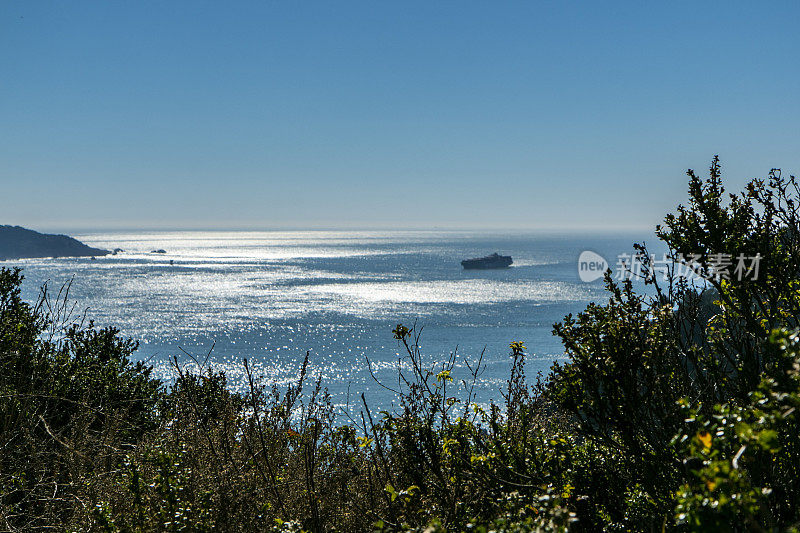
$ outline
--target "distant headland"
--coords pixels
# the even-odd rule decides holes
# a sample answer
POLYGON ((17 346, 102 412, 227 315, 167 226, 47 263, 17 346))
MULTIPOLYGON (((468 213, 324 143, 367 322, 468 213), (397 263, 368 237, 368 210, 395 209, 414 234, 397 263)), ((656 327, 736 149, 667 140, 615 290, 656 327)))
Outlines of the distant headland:
POLYGON ((71 237, 64 235, 44 234, 18 226, 0 225, 0 260, 30 258, 55 257, 70 257, 103 256, 112 252, 106 250, 90 247, 71 237))

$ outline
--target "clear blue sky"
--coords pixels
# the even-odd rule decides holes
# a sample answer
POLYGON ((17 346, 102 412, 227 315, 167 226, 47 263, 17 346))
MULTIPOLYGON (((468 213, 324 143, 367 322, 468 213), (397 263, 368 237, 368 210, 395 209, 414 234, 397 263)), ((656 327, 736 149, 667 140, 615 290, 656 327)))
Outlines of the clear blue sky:
POLYGON ((50 230, 132 228, 428 227, 571 228, 650 227, 685 197, 685 168, 705 170, 712 156, 719 153, 731 188, 776 166, 800 174, 800 2, 321 2, 77 1, 42 2, 0 1, 0 222, 50 230))

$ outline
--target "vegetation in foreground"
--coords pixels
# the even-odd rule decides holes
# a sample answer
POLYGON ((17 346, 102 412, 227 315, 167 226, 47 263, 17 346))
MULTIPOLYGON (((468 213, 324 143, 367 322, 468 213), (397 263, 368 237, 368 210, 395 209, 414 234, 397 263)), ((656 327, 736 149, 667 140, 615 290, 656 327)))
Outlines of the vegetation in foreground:
POLYGON ((148 366, 130 359, 137 343, 120 337, 116 329, 69 323, 65 298, 44 297, 35 305, 20 300, 20 271, 0 270, 0 528, 11 531, 63 530, 76 531, 526 531, 533 530, 616 531, 783 531, 800 529, 800 335, 800 241, 797 182, 775 171, 750 183, 740 195, 725 195, 716 158, 705 181, 689 171, 689 201, 656 230, 675 258, 692 256, 692 269, 711 278, 702 288, 673 273, 661 281, 644 246, 637 247, 651 291, 639 295, 629 282, 617 283, 607 274, 608 302, 566 318, 554 328, 571 360, 554 366, 546 378, 529 384, 524 373, 524 345, 511 343, 512 369, 501 403, 484 409, 474 403, 470 380, 456 382, 451 375, 456 360, 428 364, 419 352, 417 332, 400 325, 392 332, 406 353, 409 370, 401 376, 402 405, 394 412, 372 413, 365 402, 361 418, 347 425, 336 419, 322 382, 307 383, 304 363, 296 384, 284 390, 267 387, 249 373, 249 393, 233 394, 226 387, 226 376, 209 369, 196 373, 182 371, 170 389, 152 377, 148 366), (718 279, 712 275, 717 254, 762 256, 758 277, 718 279))

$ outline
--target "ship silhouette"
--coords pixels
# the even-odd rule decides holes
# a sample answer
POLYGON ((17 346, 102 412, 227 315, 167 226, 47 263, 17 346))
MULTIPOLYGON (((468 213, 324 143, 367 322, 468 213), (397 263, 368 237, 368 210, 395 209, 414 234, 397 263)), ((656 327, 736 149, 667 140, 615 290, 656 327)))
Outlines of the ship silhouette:
POLYGON ((461 261, 461 263, 464 269, 496 269, 509 267, 513 262, 511 256, 505 256, 494 253, 485 257, 468 259, 461 261))

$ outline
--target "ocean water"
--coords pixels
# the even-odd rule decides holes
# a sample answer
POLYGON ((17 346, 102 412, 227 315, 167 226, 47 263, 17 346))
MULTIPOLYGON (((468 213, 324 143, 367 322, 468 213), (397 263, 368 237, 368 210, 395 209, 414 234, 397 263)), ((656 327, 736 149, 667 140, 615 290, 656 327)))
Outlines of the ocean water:
POLYGON ((76 316, 85 314, 99 325, 112 325, 141 342, 137 357, 147 360, 165 381, 175 377, 170 360, 176 356, 180 364, 192 366, 192 360, 183 350, 227 372, 232 389, 245 387, 242 359, 246 358, 265 381, 283 385, 296 379, 304 355, 309 352, 311 377, 322 376, 335 404, 342 408, 354 407, 362 391, 373 405, 385 407, 395 401, 394 395, 376 383, 367 366, 368 359, 378 380, 396 385, 398 358, 403 352, 390 332, 397 323, 422 328, 421 349, 426 361, 433 364, 457 350, 457 377, 464 372, 464 359, 474 362, 482 352, 485 368, 477 384, 479 401, 499 400, 510 366, 508 343, 523 340, 528 350, 526 369, 530 377, 547 372, 553 361, 564 358, 563 350, 551 327, 566 314, 580 312, 589 302, 608 299, 600 281, 581 283, 576 267, 580 252, 591 249, 607 258, 612 268, 616 255, 631 251, 631 244, 651 235, 587 235, 421 231, 309 231, 219 232, 184 231, 88 233, 74 235, 89 245, 107 249, 122 248, 124 252, 108 257, 13 260, 0 265, 24 267, 24 296, 33 300, 44 282, 54 289, 71 280, 70 299, 76 303, 76 316), (514 256, 514 266, 504 270, 464 271, 459 260, 497 252, 514 256), (166 249, 166 254, 149 253, 157 249, 166 249))

